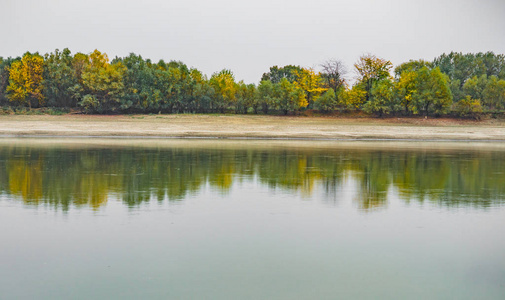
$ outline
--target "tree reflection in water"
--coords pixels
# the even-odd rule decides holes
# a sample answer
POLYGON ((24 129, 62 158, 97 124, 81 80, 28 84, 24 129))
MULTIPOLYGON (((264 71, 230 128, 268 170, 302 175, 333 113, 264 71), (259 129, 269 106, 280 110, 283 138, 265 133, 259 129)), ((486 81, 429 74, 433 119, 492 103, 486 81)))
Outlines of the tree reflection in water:
POLYGON ((223 149, 184 148, 92 147, 80 148, 72 147, 0 146, 0 193, 12 198, 21 200, 30 205, 45 204, 67 210, 72 206, 97 209, 106 204, 111 194, 118 195, 126 205, 132 207, 148 201, 178 201, 208 185, 227 193, 237 181, 251 181, 257 178, 260 185, 270 188, 298 192, 307 197, 312 196, 316 186, 320 186, 327 195, 335 195, 346 179, 356 182, 356 200, 360 209, 371 210, 387 206, 391 188, 395 189, 403 201, 431 201, 443 206, 460 206, 487 207, 505 202, 505 151, 452 151, 352 149, 223 149))

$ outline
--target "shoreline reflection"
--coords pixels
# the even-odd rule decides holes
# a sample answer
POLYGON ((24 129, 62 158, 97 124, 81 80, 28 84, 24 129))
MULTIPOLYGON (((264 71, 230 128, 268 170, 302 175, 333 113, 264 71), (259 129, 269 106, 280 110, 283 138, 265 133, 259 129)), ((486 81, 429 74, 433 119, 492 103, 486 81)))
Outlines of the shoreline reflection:
POLYGON ((32 206, 42 204, 68 211, 70 207, 88 207, 97 210, 106 205, 111 194, 117 195, 125 205, 131 208, 150 201, 182 201, 189 195, 197 192, 207 185, 224 192, 230 191, 234 183, 242 181, 256 182, 261 187, 299 193, 308 198, 313 197, 315 187, 321 187, 326 195, 335 195, 347 179, 355 182, 358 207, 364 211, 387 207, 390 188, 394 188, 402 201, 422 203, 428 201, 444 207, 467 207, 484 208, 501 205, 505 202, 505 151, 463 151, 456 149, 430 151, 410 149, 392 151, 387 149, 359 148, 312 149, 308 148, 234 148, 146 147, 67 147, 63 145, 44 146, 14 145, 1 145, 0 150, 0 194, 32 206))

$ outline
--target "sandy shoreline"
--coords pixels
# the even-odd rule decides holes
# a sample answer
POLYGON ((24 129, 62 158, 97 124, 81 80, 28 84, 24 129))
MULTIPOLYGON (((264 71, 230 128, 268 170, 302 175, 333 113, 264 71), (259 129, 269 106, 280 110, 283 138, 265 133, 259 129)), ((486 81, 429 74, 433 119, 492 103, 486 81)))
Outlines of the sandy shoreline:
POLYGON ((446 119, 400 118, 381 119, 363 118, 299 117, 224 115, 130 115, 108 116, 70 115, 57 116, 39 115, 0 115, 0 136, 7 137, 49 136, 66 137, 147 137, 176 138, 240 138, 263 139, 303 139, 326 140, 423 140, 488 141, 505 141, 505 122, 496 120, 478 121, 446 119))

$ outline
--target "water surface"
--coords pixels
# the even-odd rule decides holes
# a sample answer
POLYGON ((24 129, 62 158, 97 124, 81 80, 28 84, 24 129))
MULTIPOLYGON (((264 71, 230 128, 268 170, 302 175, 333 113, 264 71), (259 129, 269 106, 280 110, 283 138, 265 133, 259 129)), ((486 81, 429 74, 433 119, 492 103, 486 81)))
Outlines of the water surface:
POLYGON ((316 142, 169 140, 38 139, 2 139, 0 143, 0 273, 1 299, 135 298, 186 299, 393 299, 503 299, 505 290, 505 145, 500 143, 316 142))

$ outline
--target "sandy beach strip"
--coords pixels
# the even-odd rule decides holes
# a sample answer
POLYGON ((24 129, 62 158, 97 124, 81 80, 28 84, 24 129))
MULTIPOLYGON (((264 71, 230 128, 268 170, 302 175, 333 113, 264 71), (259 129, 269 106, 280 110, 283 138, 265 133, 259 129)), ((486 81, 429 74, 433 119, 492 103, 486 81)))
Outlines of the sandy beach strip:
POLYGON ((314 117, 297 117, 240 115, 90 115, 69 114, 60 116, 38 115, 0 115, 0 137, 42 137, 46 136, 69 137, 143 137, 188 138, 241 138, 264 139, 303 139, 326 140, 445 140, 468 141, 505 141, 505 121, 492 119, 481 121, 448 119, 400 118, 375 119, 370 118, 314 117))

